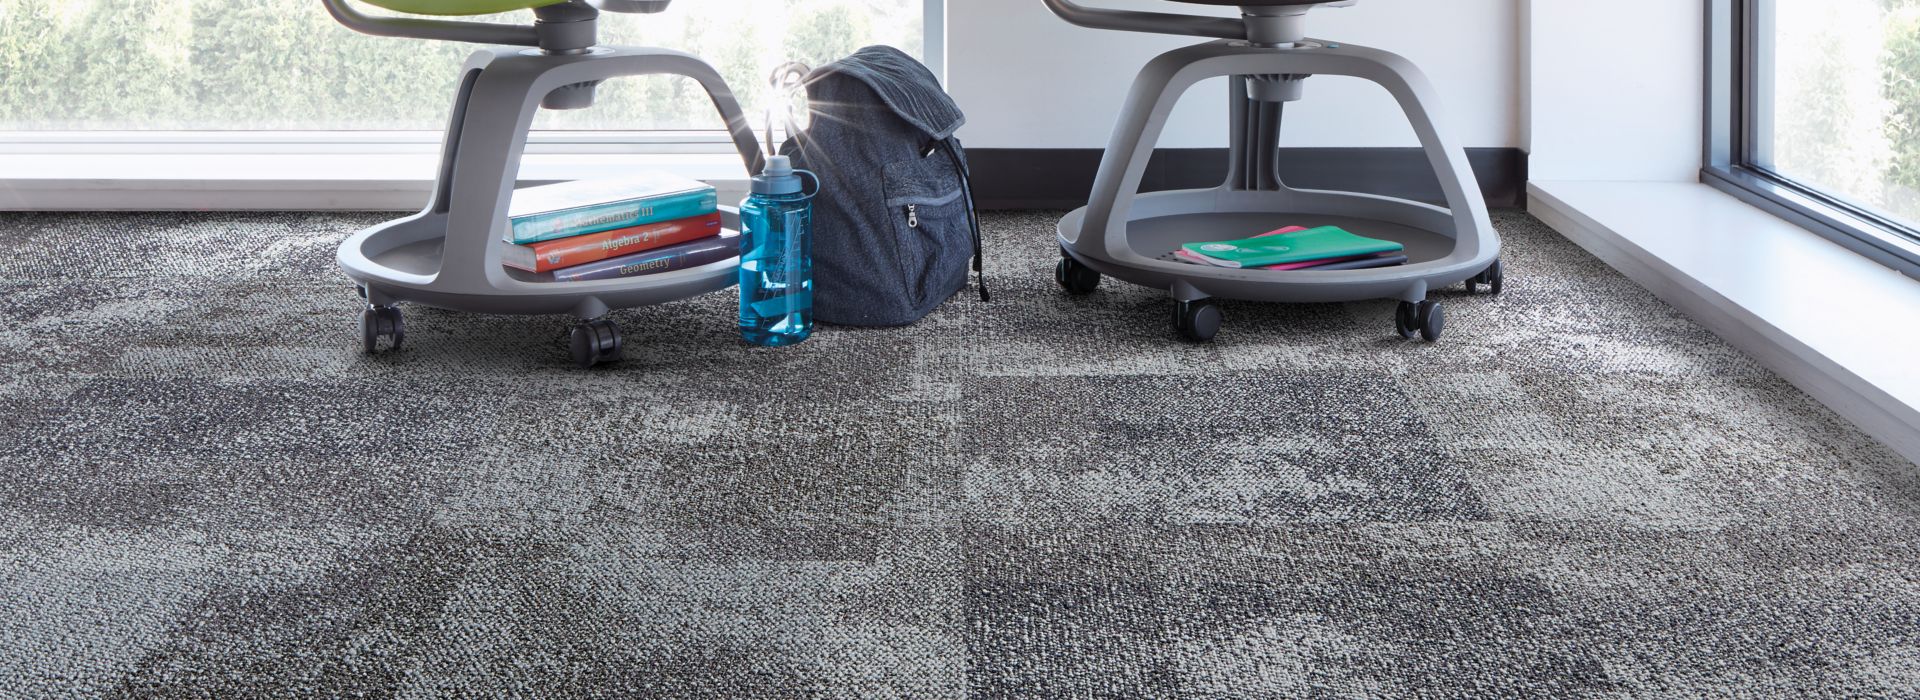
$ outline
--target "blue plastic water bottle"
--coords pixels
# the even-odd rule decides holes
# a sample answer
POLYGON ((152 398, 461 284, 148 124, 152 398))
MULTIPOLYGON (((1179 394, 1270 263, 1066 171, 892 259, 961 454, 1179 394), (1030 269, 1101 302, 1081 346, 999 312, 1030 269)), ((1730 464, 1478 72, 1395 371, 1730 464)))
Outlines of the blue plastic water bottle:
POLYGON ((813 177, 811 172, 794 170, 787 156, 769 156, 764 172, 751 179, 751 194, 740 205, 741 243, 739 329, 745 342, 772 347, 797 344, 810 337, 812 325, 811 199, 814 193, 806 193, 802 174, 813 177))

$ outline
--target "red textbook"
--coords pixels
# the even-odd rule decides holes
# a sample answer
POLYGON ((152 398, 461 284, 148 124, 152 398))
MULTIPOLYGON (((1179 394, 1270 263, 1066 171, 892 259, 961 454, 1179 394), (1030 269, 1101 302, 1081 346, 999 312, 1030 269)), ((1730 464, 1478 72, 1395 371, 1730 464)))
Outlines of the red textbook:
POLYGON ((502 262, 507 266, 531 272, 546 272, 690 241, 718 234, 722 229, 720 214, 716 213, 528 244, 503 244, 502 262))

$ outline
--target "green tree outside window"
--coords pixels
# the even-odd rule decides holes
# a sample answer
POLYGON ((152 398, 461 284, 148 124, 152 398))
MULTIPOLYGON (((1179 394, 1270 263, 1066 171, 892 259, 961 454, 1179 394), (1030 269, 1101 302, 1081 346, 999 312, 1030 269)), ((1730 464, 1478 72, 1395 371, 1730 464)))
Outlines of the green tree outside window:
MULTIPOLYGON (((336 24, 316 0, 0 0, 0 130, 440 130, 451 101, 459 65, 474 46, 360 35, 336 24)), ((605 43, 666 46, 699 54, 715 64, 754 116, 769 70, 791 59, 818 65, 869 44, 890 44, 920 56, 923 27, 921 0, 683 0, 661 15, 603 15, 601 31, 605 43)), ((721 129, 698 86, 685 78, 646 78, 610 81, 593 110, 541 113, 535 128, 639 130, 721 129)), ((531 22, 530 12, 496 15, 490 21, 531 22)))

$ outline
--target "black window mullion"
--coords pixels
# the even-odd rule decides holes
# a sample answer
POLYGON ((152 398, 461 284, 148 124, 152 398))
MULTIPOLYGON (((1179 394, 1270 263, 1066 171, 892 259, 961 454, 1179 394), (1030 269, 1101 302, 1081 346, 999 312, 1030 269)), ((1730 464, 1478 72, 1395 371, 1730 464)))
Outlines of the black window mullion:
POLYGON ((1760 0, 1734 0, 1738 8, 1734 15, 1735 58, 1731 65, 1734 75, 1734 106, 1731 112, 1736 122, 1731 132, 1737 137, 1734 149, 1733 169, 1752 177, 1771 179, 1776 177, 1757 165, 1758 147, 1761 137, 1757 115, 1759 108, 1758 64, 1766 58, 1761 55, 1762 41, 1758 16, 1762 9, 1760 0))

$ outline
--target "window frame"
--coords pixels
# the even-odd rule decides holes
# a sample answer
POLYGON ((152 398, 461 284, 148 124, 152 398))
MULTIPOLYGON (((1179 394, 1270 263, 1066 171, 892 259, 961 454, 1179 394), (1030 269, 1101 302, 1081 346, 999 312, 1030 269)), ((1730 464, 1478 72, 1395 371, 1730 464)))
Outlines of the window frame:
POLYGON ((1764 111, 1759 108, 1765 79, 1759 74, 1767 66, 1758 56, 1764 14, 1759 3, 1773 0, 1706 0, 1705 125, 1702 182, 1912 277, 1920 278, 1920 230, 1840 197, 1758 167, 1756 155, 1765 144, 1759 138, 1764 111))
MULTIPOLYGON (((54 131, 0 130, 0 155, 119 154, 241 155, 364 154, 438 153, 445 129, 427 130, 72 130, 54 131)), ((700 130, 535 130, 528 135, 526 153, 532 155, 639 154, 732 154, 736 145, 725 129, 700 130)), ((943 84, 946 79, 946 0, 922 0, 924 63, 943 84)))

